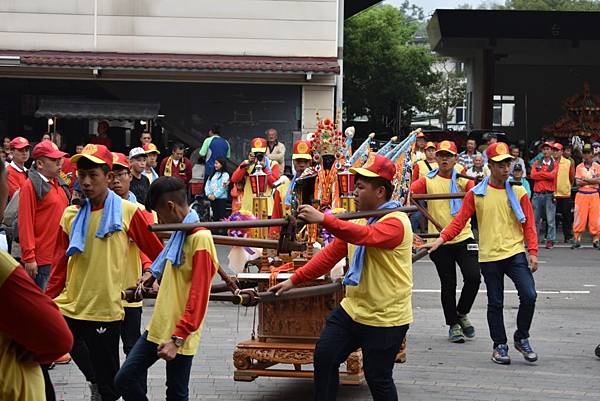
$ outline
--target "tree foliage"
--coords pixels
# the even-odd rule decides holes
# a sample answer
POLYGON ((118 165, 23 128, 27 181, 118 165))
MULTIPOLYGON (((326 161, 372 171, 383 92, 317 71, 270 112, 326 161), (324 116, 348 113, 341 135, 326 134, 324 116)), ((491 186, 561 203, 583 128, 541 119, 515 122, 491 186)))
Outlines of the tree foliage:
POLYGON ((413 43, 414 34, 418 27, 418 19, 389 4, 371 8, 347 20, 345 24, 344 73, 344 97, 346 116, 350 119, 360 116, 367 116, 375 128, 398 128, 398 118, 401 110, 403 125, 410 121, 411 111, 415 107, 423 109, 426 103, 425 89, 435 81, 435 76, 430 69, 434 58, 427 47, 419 46, 413 43))
MULTIPOLYGON (((600 11, 600 1, 596 0, 506 0, 504 4, 493 1, 482 1, 477 8, 482 9, 495 9, 518 10, 549 11, 600 11)), ((464 4, 457 7, 470 9, 474 8, 468 4, 464 4)))
POLYGON ((426 97, 427 103, 426 111, 430 112, 438 117, 443 129, 447 129, 448 121, 450 120, 458 106, 462 105, 466 97, 466 79, 464 73, 455 69, 455 62, 447 58, 439 57, 435 64, 436 68, 435 76, 436 78, 429 90, 426 97))

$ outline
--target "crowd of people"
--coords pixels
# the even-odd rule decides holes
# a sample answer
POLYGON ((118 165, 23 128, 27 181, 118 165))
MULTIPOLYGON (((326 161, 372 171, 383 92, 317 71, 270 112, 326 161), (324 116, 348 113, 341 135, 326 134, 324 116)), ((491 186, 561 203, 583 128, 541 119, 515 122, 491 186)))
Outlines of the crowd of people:
MULTIPOLYGON (((269 217, 285 214, 296 180, 314 161, 309 140, 295 141, 290 164, 286 166, 286 150, 273 128, 251 141, 249 156, 228 175, 229 144, 215 125, 198 152, 197 164, 184 156, 185 145, 173 144, 172 152, 159 163, 160 152, 146 132, 128 154, 113 152, 102 142, 78 147, 70 158, 48 136, 32 147, 27 138, 17 137, 5 142, 5 163, 0 163, 0 214, 8 232, 10 254, 0 251, 0 302, 10 310, 0 319, 0 367, 11 376, 0 379, 0 399, 20 399, 21 394, 44 395, 47 400, 55 399, 49 371, 55 363, 73 359, 89 383, 93 400, 146 399, 148 369, 159 359, 166 359, 167 399, 187 400, 192 360, 199 344, 201 327, 207 309, 211 283, 219 264, 211 233, 204 229, 173 233, 166 244, 147 228, 150 223, 195 223, 201 219, 190 205, 190 195, 204 196, 210 201, 214 220, 225 218, 227 199, 233 197, 233 210, 252 209, 253 187, 248 177, 257 171, 265 172, 269 217), (148 327, 141 332, 142 303, 121 300, 122 290, 140 285, 159 291, 148 327), (203 186, 194 190, 194 167, 202 164, 203 186), (118 353, 121 340, 126 358, 121 366, 118 353)), ((554 140, 544 140, 533 160, 523 160, 519 147, 506 145, 491 134, 484 145, 469 139, 461 153, 453 141, 431 142, 420 132, 411 153, 414 194, 466 193, 464 199, 428 200, 427 213, 444 228, 437 239, 426 244, 440 279, 442 305, 450 342, 460 343, 475 336, 475 328, 468 317, 483 275, 488 296, 488 325, 493 344, 492 361, 501 364, 510 364, 503 314, 504 275, 514 281, 520 300, 513 346, 531 363, 538 358, 528 338, 537 299, 533 274, 537 268, 538 236, 550 250, 556 240, 556 214, 559 210, 564 240, 579 249, 585 231, 589 229, 594 247, 600 249, 600 143, 585 144, 579 153, 554 140), (457 304, 457 264, 465 281, 457 304)), ((396 211, 379 218, 346 223, 307 204, 297 208, 300 220, 322 225, 336 238, 289 279, 269 289, 278 294, 327 273, 341 258, 348 257, 350 267, 345 277, 346 297, 327 320, 314 354, 316 400, 336 399, 339 366, 357 347, 363 350, 365 376, 375 399, 397 400, 392 371, 397 353, 413 319, 411 305, 413 232, 419 232, 420 221, 396 211)), ((385 157, 373 154, 364 166, 349 169, 356 177, 354 194, 357 210, 391 209, 400 205, 391 199, 396 166, 385 157)), ((437 227, 430 221, 427 232, 437 234, 437 227)))

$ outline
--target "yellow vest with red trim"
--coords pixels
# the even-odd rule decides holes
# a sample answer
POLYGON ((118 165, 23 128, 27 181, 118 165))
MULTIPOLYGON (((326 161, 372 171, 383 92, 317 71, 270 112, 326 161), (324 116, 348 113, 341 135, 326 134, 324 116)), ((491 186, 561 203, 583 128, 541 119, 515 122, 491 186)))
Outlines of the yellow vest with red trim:
MULTIPOLYGON (((250 181, 251 177, 249 175, 254 169, 255 164, 251 164, 247 169, 247 174, 245 178, 244 190, 242 199, 241 210, 253 211, 253 201, 254 195, 252 191, 252 187, 250 181)), ((263 196, 267 198, 268 215, 271 216, 273 208, 274 201, 273 200, 273 190, 271 186, 267 184, 266 187, 266 191, 263 196)), ((270 166, 271 170, 275 165, 279 165, 276 161, 270 160, 270 166)))
MULTIPOLYGON (((12 339, 0 331, 0 400, 21 401, 46 401, 44 381, 40 366, 36 363, 23 363, 18 361, 15 349, 12 345, 12 339)), ((2 291, 2 286, 8 278, 18 266, 18 262, 5 252, 0 250, 0 291, 2 291)))
MULTIPOLYGON (((393 212, 383 217, 378 221, 383 221, 390 218, 398 218, 404 226, 404 236, 402 241, 395 249, 387 249, 367 247, 360 281, 358 286, 346 286, 346 295, 340 304, 354 321, 362 324, 379 327, 388 327, 405 325, 413 322, 412 305, 412 243, 413 237, 410 221, 407 215, 401 212, 393 212)), ((348 242, 348 257, 351 262, 356 247, 348 242)), ((367 220, 363 219, 353 222, 357 224, 366 225, 367 220)))
MULTIPOLYGON (((209 230, 200 230, 186 237, 183 248, 183 263, 175 269, 170 261, 167 262, 162 278, 152 317, 147 327, 148 333, 148 341, 158 344, 169 341, 175 330, 177 324, 185 312, 192 281, 193 257, 196 252, 202 250, 208 251, 212 258, 215 268, 213 276, 219 264, 215 247, 209 230)), ((194 355, 199 345, 202 323, 199 328, 188 336, 183 346, 179 347, 177 353, 184 355, 194 355)))
MULTIPOLYGON (((505 189, 498 189, 488 185, 486 196, 474 196, 476 213, 479 229, 479 262, 491 262, 505 259, 525 251, 524 242, 524 236, 522 224, 518 221, 510 205, 505 189)), ((526 190, 521 186, 513 186, 512 188, 519 203, 523 196, 527 196, 526 190)))
POLYGON ((568 158, 561 157, 559 164, 557 176, 557 185, 555 193, 555 197, 563 197, 563 198, 571 196, 571 183, 569 178, 570 174, 571 166, 571 162, 568 158))
MULTIPOLYGON (((448 226, 452 220, 450 201, 446 199, 444 200, 427 200, 427 210, 432 217, 443 227, 448 226)), ((450 189, 451 179, 441 177, 437 175, 432 178, 425 178, 427 191, 428 194, 447 194, 451 192, 450 189)), ((471 228, 470 219, 461 232, 453 239, 446 244, 452 244, 461 242, 469 238, 474 238, 471 228)), ((456 181, 460 192, 464 192, 469 181, 467 179, 458 177, 456 181)), ((435 234, 440 233, 430 220, 428 223, 428 232, 435 234)))

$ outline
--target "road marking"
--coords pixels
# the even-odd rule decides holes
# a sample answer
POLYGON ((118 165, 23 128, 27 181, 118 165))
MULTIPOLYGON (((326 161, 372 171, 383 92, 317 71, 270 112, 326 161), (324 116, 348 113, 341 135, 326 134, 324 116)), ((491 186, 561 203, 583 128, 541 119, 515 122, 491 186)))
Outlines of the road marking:
MULTIPOLYGON (((590 290, 537 290, 537 294, 590 294, 590 290)), ((439 289, 413 289, 412 292, 415 293, 439 293, 442 291, 439 289)), ((519 292, 516 290, 504 290, 504 293, 511 294, 516 294, 519 292)), ((487 293, 487 290, 481 290, 480 288, 479 292, 483 293, 487 293)), ((462 290, 456 290, 457 294, 462 290)))

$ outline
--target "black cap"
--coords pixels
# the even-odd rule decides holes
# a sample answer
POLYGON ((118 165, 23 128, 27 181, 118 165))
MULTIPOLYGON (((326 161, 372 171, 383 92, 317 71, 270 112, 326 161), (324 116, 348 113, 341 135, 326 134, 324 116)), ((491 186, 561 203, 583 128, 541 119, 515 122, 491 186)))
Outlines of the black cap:
POLYGON ((518 163, 514 165, 513 170, 514 171, 521 171, 523 170, 521 164, 518 163))

